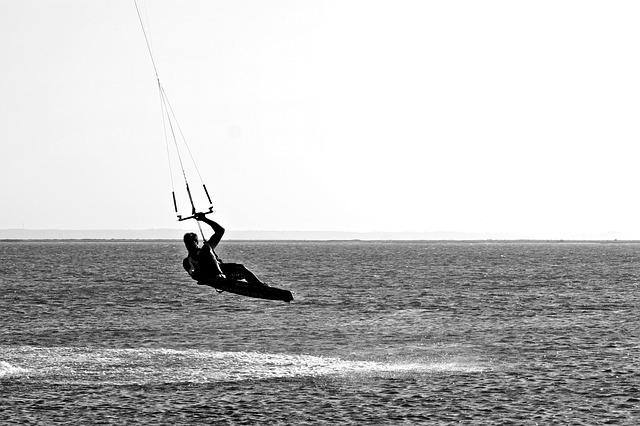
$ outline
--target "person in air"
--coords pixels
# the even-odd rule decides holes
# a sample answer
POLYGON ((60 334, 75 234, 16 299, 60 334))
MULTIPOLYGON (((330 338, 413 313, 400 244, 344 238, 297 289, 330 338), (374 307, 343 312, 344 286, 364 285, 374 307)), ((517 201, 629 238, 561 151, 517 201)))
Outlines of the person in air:
POLYGON ((226 230, 216 222, 207 218, 204 213, 195 213, 194 218, 211 226, 214 233, 200 248, 197 234, 193 233, 186 233, 183 238, 184 243, 189 255, 183 261, 183 267, 195 281, 219 278, 229 278, 235 280, 244 280, 253 284, 266 285, 257 278, 254 274, 241 264, 233 263, 224 263, 217 255, 214 250, 220 241, 226 230))

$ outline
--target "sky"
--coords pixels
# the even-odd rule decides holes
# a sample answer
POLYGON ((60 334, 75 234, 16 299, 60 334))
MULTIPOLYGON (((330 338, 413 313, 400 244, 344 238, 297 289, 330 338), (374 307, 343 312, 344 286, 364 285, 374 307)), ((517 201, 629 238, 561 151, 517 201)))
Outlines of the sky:
MULTIPOLYGON (((640 239, 640 212, 638 150, 640 139, 640 25, 639 1, 575 1, 231 0, 227 1, 155 0, 139 1, 149 33, 159 77, 215 206, 214 218, 229 230, 384 232, 461 232, 536 239, 608 238, 640 239)), ((133 0, 0 0, 0 229, 136 229, 194 227, 194 223, 176 221, 171 195, 172 186, 157 83, 133 0)), ((172 177, 179 199, 184 188, 179 174, 172 177)))

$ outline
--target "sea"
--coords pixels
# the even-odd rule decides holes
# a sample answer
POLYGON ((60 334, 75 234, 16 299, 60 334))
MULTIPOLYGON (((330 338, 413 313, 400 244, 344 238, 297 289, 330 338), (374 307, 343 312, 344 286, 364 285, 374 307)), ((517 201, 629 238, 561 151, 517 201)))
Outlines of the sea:
POLYGON ((191 280, 180 265, 185 251, 180 241, 0 241, 0 425, 81 425, 104 424, 175 425, 188 424, 269 425, 417 425, 640 425, 640 242, 393 241, 222 241, 218 253, 225 261, 242 263, 271 285, 292 291, 296 299, 290 304, 216 292, 191 280))

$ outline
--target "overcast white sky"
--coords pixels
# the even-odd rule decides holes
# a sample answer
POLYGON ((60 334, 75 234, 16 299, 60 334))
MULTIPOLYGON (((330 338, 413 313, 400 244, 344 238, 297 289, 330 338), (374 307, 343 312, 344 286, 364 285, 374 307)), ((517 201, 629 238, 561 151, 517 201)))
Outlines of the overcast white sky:
MULTIPOLYGON (((442 231, 497 233, 527 238, 576 238, 609 237, 640 239, 638 147, 640 140, 640 1, 404 1, 400 0, 288 1, 167 1, 155 0, 144 3, 160 77, 218 210, 214 217, 230 230, 442 231)), ((0 228, 119 229, 194 227, 175 222, 158 91, 133 0, 0 0, 0 228)))

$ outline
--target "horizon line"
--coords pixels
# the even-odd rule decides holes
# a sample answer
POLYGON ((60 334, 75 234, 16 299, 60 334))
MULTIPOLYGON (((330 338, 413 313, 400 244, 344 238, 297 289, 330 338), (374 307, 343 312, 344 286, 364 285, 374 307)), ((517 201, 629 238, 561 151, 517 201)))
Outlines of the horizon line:
MULTIPOLYGON (((640 238, 624 238, 620 232, 594 233, 569 233, 565 236, 531 237, 521 234, 511 234, 496 232, 434 231, 275 231, 230 230, 225 233, 225 240, 291 240, 295 241, 312 240, 366 240, 379 241, 383 240, 398 241, 406 240, 411 241, 485 241, 489 240, 498 241, 639 241, 640 238)), ((186 231, 174 228, 117 229, 44 229, 10 228, 0 230, 0 240, 7 240, 157 240, 166 240, 181 239, 186 231)))

